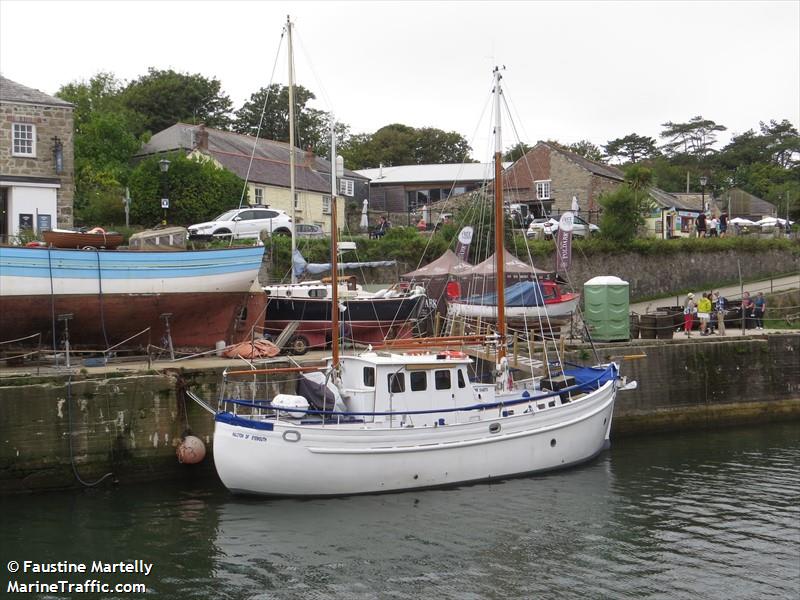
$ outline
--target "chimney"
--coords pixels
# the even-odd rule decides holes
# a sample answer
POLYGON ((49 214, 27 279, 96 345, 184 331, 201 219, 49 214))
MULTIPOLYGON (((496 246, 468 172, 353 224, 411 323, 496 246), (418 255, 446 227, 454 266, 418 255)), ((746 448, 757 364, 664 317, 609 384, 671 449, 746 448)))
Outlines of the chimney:
POLYGON ((383 162, 379 163, 379 170, 378 179, 379 179, 383 178, 383 173, 382 168, 383 170, 383 164, 381 163, 383 162))
POLYGON ((204 124, 200 124, 197 129, 195 136, 196 144, 196 148, 202 150, 208 150, 208 133, 206 129, 204 124))
POLYGON ((306 167, 310 167, 314 161, 314 154, 311 146, 308 146, 305 151, 304 163, 306 167))

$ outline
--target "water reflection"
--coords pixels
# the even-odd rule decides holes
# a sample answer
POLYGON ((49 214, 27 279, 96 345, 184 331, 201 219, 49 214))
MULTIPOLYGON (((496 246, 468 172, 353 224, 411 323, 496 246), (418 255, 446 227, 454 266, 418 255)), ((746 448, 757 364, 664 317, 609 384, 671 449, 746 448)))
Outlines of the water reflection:
POLYGON ((580 598, 740 598, 797 597, 800 574, 800 482, 800 434, 796 424, 751 429, 621 441, 591 464, 567 472, 447 490, 323 500, 264 500, 234 497, 215 484, 167 484, 61 494, 0 498, 0 526, 3 532, 2 561, 25 558, 41 561, 146 560, 156 563, 152 576, 131 579, 148 583, 153 598, 533 598, 537 597, 580 598))

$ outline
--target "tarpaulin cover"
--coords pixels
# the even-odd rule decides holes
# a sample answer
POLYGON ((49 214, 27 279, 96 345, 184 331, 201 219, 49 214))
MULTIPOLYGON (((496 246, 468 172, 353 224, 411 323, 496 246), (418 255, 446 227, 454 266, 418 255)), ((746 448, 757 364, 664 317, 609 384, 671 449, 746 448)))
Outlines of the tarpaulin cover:
MULTIPOLYGON (((543 293, 539 284, 531 281, 521 281, 505 289, 505 306, 510 307, 519 307, 540 306, 544 305, 543 293)), ((469 304, 491 306, 497 305, 497 293, 489 293, 487 294, 472 296, 463 301, 469 304)))

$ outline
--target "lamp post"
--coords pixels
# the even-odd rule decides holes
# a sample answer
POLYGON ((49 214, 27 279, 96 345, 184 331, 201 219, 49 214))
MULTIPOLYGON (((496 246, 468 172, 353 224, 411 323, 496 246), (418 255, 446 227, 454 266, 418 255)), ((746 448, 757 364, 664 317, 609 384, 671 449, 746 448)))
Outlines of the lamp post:
POLYGON ((703 212, 707 212, 707 208, 705 202, 705 189, 707 182, 708 181, 706 176, 700 176, 699 181, 701 185, 702 191, 702 208, 703 212))
POLYGON ((161 174, 162 184, 162 191, 161 206, 163 210, 163 216, 162 225, 167 225, 167 209, 169 208, 168 187, 167 174, 170 165, 170 161, 166 159, 163 159, 158 162, 161 174))

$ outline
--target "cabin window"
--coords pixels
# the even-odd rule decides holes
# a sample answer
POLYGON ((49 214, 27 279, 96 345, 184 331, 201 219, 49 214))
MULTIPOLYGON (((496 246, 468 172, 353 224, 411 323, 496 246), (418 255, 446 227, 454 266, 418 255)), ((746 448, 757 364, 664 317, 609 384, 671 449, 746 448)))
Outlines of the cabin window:
POLYGON ((389 373, 388 376, 388 385, 390 393, 401 393, 405 391, 405 378, 403 373, 389 373))
POLYGON ((36 157, 36 139, 35 135, 36 131, 34 124, 13 123, 12 128, 12 156, 36 157))
POLYGON ((319 289, 310 289, 308 294, 310 298, 323 298, 327 297, 327 289, 321 288, 319 289))
POLYGON ((436 370, 435 373, 435 388, 438 390, 445 390, 451 388, 451 375, 450 370, 436 370))
POLYGON ((412 391, 423 391, 427 389, 427 372, 423 371, 415 371, 410 373, 410 383, 412 391))
POLYGON ((465 378, 463 372, 460 368, 457 372, 458 386, 460 388, 465 388, 466 386, 465 378))
POLYGON ((375 383, 375 367, 363 367, 363 380, 364 386, 369 387, 374 387, 375 383))

